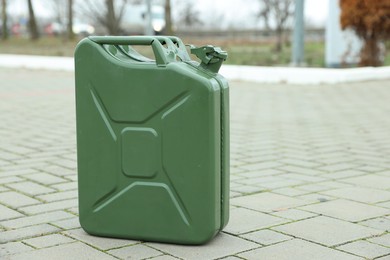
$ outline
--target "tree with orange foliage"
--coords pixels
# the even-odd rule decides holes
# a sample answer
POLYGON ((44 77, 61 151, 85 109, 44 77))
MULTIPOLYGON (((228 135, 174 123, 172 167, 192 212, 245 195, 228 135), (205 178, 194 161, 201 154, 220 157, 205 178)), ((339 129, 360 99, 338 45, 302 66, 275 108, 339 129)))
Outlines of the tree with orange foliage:
POLYGON ((340 21, 342 30, 349 28, 355 31, 356 35, 363 40, 364 44, 361 50, 359 66, 378 66, 382 65, 380 57, 381 53, 379 43, 386 40, 390 39, 390 0, 340 0, 341 14, 340 21))

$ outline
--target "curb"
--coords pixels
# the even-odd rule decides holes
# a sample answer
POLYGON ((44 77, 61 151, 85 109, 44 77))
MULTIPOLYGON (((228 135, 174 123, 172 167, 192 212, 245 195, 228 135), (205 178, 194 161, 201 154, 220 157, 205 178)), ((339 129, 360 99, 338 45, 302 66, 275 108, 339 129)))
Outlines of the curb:
MULTIPOLYGON (((390 79, 390 66, 382 67, 369 67, 341 69, 319 68, 274 67, 250 66, 224 65, 221 68, 220 73, 229 80, 249 81, 259 83, 272 83, 301 84, 331 84, 366 81, 390 79)), ((74 72, 74 59, 71 57, 58 57, 44 56, 22 55, 0 54, 0 67, 52 70, 74 72)))

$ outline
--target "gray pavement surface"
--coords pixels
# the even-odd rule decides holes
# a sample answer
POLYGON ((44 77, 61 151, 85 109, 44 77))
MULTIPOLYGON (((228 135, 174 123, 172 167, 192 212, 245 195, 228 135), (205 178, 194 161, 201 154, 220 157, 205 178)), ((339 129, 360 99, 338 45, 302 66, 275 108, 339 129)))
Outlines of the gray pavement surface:
POLYGON ((250 259, 390 259, 390 81, 365 82, 349 84, 310 86, 278 85, 265 85, 243 82, 231 82, 231 220, 225 230, 207 245, 193 247, 94 237, 88 235, 80 228, 78 220, 74 90, 73 74, 65 72, 32 71, 0 68, 0 259, 250 259))

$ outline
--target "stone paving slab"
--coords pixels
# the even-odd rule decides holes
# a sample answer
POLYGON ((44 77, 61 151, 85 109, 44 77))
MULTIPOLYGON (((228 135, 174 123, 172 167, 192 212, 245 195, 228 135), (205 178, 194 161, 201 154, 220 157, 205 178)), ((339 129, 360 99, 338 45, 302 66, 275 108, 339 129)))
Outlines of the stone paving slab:
POLYGON ((375 206, 369 205, 362 203, 340 199, 335 199, 337 200, 328 201, 321 203, 314 204, 302 207, 300 209, 336 218, 353 222, 356 222, 381 216, 390 214, 390 210, 375 206))
POLYGON ((24 253, 16 254, 8 256, 8 260, 23 260, 28 259, 32 260, 53 259, 63 260, 76 259, 84 260, 95 259, 103 260, 116 259, 116 258, 105 253, 97 250, 91 247, 80 242, 75 242, 75 243, 59 245, 57 246, 30 251, 24 253))
POLYGON ((272 228, 273 230, 297 237, 312 241, 327 246, 333 246, 360 239, 376 236, 384 233, 383 231, 362 226, 348 222, 322 216, 317 217, 302 221, 292 223, 272 228))
POLYGON ((95 237, 86 234, 81 228, 78 220, 74 88, 73 73, 7 69, 1 68, 0 73, 0 228, 0 259, 141 259, 317 259, 390 259, 390 116, 390 81, 382 81, 332 85, 265 85, 247 82, 231 82, 231 220, 225 230, 208 244, 194 247, 95 237))
POLYGON ((372 259, 380 257, 386 255, 388 255, 389 251, 389 249, 385 247, 365 241, 356 241, 339 247, 337 248, 343 251, 347 252, 364 257, 370 259, 372 259))
POLYGON ((266 259, 291 260, 291 259, 308 260, 314 260, 312 259, 321 260, 335 259, 352 260, 357 260, 362 258, 351 255, 345 253, 312 243, 296 239, 289 241, 272 246, 262 248, 243 253, 238 256, 242 257, 242 258, 251 260, 266 259))

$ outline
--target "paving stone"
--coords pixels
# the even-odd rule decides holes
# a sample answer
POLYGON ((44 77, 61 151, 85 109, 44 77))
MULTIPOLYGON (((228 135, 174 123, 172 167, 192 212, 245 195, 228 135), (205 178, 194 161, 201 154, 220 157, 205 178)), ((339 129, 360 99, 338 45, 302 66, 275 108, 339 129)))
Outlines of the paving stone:
POLYGON ((24 216, 24 215, 16 211, 2 205, 0 205, 0 220, 4 220, 11 219, 24 216))
POLYGON ((76 215, 79 215, 79 209, 77 205, 76 207, 72 207, 68 209, 67 210, 67 211, 76 215))
POLYGON ((243 208, 239 208, 231 210, 230 214, 230 218, 228 224, 223 231, 233 234, 241 234, 256 230, 265 228, 288 222, 286 220, 263 213, 243 208))
POLYGON ((2 151, 0 151, 0 158, 7 160, 12 160, 19 159, 23 158, 23 156, 8 152, 2 151))
POLYGON ((21 155, 32 153, 36 152, 36 150, 27 148, 22 146, 3 146, 2 149, 3 149, 10 152, 21 155))
POLYGON ((378 260, 390 260, 390 255, 382 257, 375 259, 378 260))
POLYGON ((325 191, 330 189, 332 188, 323 184, 304 184, 306 185, 301 185, 297 187, 298 189, 303 190, 309 192, 316 192, 325 191))
POLYGON ((238 183, 239 183, 247 185, 259 184, 259 185, 272 182, 276 182, 286 180, 277 176, 261 176, 257 177, 253 176, 254 177, 249 177, 235 181, 238 183))
POLYGON ((348 187, 350 188, 346 188, 338 189, 322 192, 321 193, 332 196, 361 202, 370 203, 376 203, 385 201, 390 200, 390 192, 388 191, 381 190, 368 188, 356 187, 348 187))
POLYGON ((240 173, 245 171, 246 170, 235 167, 232 165, 231 164, 230 174, 235 174, 240 173))
POLYGON ((241 237, 250 240, 263 245, 268 245, 292 239, 294 238, 274 231, 268 230, 261 230, 241 235, 241 237))
POLYGON ((271 190, 280 188, 285 187, 287 187, 299 185, 306 182, 298 180, 283 180, 281 181, 265 183, 261 184, 262 187, 266 188, 271 190))
POLYGON ((169 244, 147 243, 149 245, 159 250, 167 253, 176 257, 189 260, 192 259, 214 259, 237 254, 237 253, 245 251, 259 247, 256 243, 250 242, 234 236, 229 235, 224 233, 219 233, 215 238, 205 245, 197 246, 193 246, 177 245, 169 244))
POLYGON ((0 257, 5 257, 10 255, 25 252, 34 250, 33 249, 33 248, 24 244, 20 242, 9 242, 11 243, 1 244, 0 245, 0 257))
POLYGON ((294 220, 300 220, 310 218, 318 215, 316 214, 305 211, 296 209, 289 209, 285 210, 271 213, 273 215, 287 219, 294 220))
POLYGON ((50 223, 56 226, 66 230, 71 229, 80 228, 79 218, 78 217, 74 217, 74 218, 67 219, 51 222, 50 223))
POLYGON ((292 172, 300 174, 314 175, 318 175, 326 173, 325 171, 321 171, 317 169, 307 168, 300 167, 289 165, 288 166, 278 167, 278 169, 283 170, 288 172, 292 172))
POLYGON ((273 190, 273 193, 275 193, 292 197, 301 195, 309 193, 306 191, 301 190, 294 188, 288 187, 286 188, 277 189, 273 190))
POLYGON ((386 218, 374 218, 376 219, 372 219, 361 222, 359 224, 374 228, 384 231, 386 231, 390 232, 390 219, 386 218))
POLYGON ((147 246, 140 244, 136 244, 138 245, 133 245, 117 249, 114 249, 107 252, 111 254, 122 259, 132 259, 130 258, 137 259, 145 259, 161 255, 163 254, 161 252, 147 246))
POLYGON ((261 187, 246 185, 242 185, 237 187, 232 187, 231 190, 237 192, 245 194, 249 194, 261 192, 261 191, 265 191, 265 188, 261 187))
POLYGON ((230 198, 232 198, 242 196, 242 194, 238 192, 235 192, 230 190, 230 198))
POLYGON ((390 170, 386 171, 382 171, 377 173, 378 175, 382 175, 388 177, 390 177, 390 170))
POLYGON ((42 168, 41 170, 46 172, 49 173, 59 176, 66 176, 76 174, 76 171, 74 169, 70 169, 66 168, 56 165, 50 165, 50 166, 42 168))
POLYGON ((59 230, 59 229, 53 226, 46 224, 40 224, 42 225, 38 225, 26 227, 18 229, 5 231, 0 233, 0 243, 4 243, 18 240, 35 236, 39 236, 55 232, 59 230))
POLYGON ((76 182, 77 182, 78 178, 78 175, 68 175, 63 178, 71 181, 76 182))
POLYGON ((380 203, 378 203, 376 205, 381 207, 390 208, 390 201, 386 202, 380 203))
POLYGON ((64 159, 61 159, 53 161, 51 163, 67 168, 72 169, 76 169, 77 165, 76 161, 72 160, 64 159))
POLYGON ((332 180, 336 180, 343 179, 356 176, 363 175, 367 174, 367 173, 362 171, 356 170, 345 170, 343 171, 339 171, 334 173, 330 173, 325 175, 322 175, 322 177, 325 177, 332 180))
POLYGON ((9 191, 9 188, 5 187, 1 185, 0 186, 0 192, 9 191))
POLYGON ((17 190, 23 193, 31 195, 36 195, 48 193, 55 191, 55 190, 52 189, 41 185, 39 184, 28 181, 24 182, 22 182, 9 184, 6 186, 8 186, 13 189, 17 190))
POLYGON ((360 167, 357 169, 371 173, 379 172, 385 170, 384 168, 374 166, 370 165, 367 165, 360 167))
POLYGON ((336 163, 338 164, 334 164, 321 167, 317 168, 320 170, 330 172, 336 172, 344 170, 353 169, 360 165, 356 163, 336 163))
POLYGON ((378 175, 368 174, 370 175, 367 175, 356 177, 341 180, 344 182, 353 184, 365 187, 370 187, 376 189, 382 189, 387 190, 385 189, 390 189, 390 178, 378 175))
POLYGON ((356 224, 327 217, 321 216, 317 217, 271 228, 277 231, 297 237, 312 241, 318 243, 329 246, 333 246, 359 239, 361 239, 381 234, 382 231, 366 227, 356 224))
POLYGON ((232 199, 231 204, 255 210, 266 212, 279 211, 288 208, 296 207, 297 206, 304 205, 306 201, 304 201, 286 196, 281 195, 267 192, 263 193, 252 195, 244 196, 232 199))
POLYGON ((289 165, 293 165, 301 167, 310 168, 316 168, 320 166, 321 166, 321 164, 314 162, 312 162, 304 160, 300 160, 289 158, 291 159, 287 159, 279 160, 282 162, 289 165))
POLYGON ((239 260, 243 259, 235 256, 227 256, 229 257, 219 258, 219 259, 223 260, 221 259, 226 260, 239 260))
POLYGON ((108 249, 121 247, 129 245, 133 245, 139 243, 138 241, 129 240, 121 239, 117 239, 101 237, 94 236, 87 234, 84 230, 80 228, 81 229, 76 229, 65 231, 62 233, 73 238, 81 241, 94 247, 96 247, 102 250, 108 250, 108 249))
POLYGON ((239 254, 239 256, 249 260, 268 259, 288 260, 292 259, 307 260, 314 260, 312 259, 321 260, 335 259, 352 260, 357 260, 361 258, 345 253, 322 246, 316 244, 301 240, 297 239, 293 239, 288 241, 265 247, 239 254))
POLYGON ((2 167, 0 167, 1 176, 4 178, 4 177, 15 176, 21 176, 27 174, 35 173, 38 172, 37 170, 29 168, 23 168, 19 165, 12 165, 12 168, 10 168, 11 166, 6 167, 8 168, 2 167))
POLYGON ((44 236, 27 239, 22 242, 24 242, 36 248, 42 248, 54 246, 62 244, 70 243, 76 241, 68 237, 58 234, 51 234, 44 236))
POLYGON ((53 211, 66 209, 71 208, 77 206, 78 202, 78 199, 70 199, 66 200, 47 203, 31 206, 23 207, 19 209, 29 214, 36 214, 40 213, 53 211))
POLYGON ((91 247, 80 242, 76 242, 74 243, 66 244, 47 248, 41 249, 12 256, 11 260, 26 260, 24 259, 35 260, 49 259, 64 260, 74 259, 76 258, 80 260, 95 259, 103 260, 110 259, 117 259, 103 252, 97 250, 91 247))
POLYGON ((241 165, 240 168, 250 171, 266 169, 271 168, 275 168, 282 165, 281 163, 277 162, 273 161, 275 162, 266 162, 251 164, 241 165))
POLYGON ((74 217, 74 215, 68 213, 63 211, 54 211, 56 212, 52 212, 41 214, 30 216, 23 217, 2 222, 2 225, 7 228, 13 229, 39 224, 55 221, 63 219, 68 219, 74 217))
POLYGON ((238 173, 239 175, 240 176, 250 178, 255 177, 253 176, 260 177, 268 176, 277 175, 285 172, 280 170, 274 169, 264 169, 257 171, 248 171, 241 169, 242 172, 238 173))
MULTIPOLYGON (((0 184, 4 184, 16 182, 21 181, 22 181, 24 180, 20 178, 15 176, 9 176, 11 177, 6 177, 0 178, 0 184)), ((0 176, 2 176, 1 173, 0 176)))
POLYGON ((247 163, 258 163, 268 161, 275 161, 279 159, 280 157, 276 155, 265 155, 263 156, 251 156, 240 158, 240 161, 247 163))
POLYGON ((323 202, 330 201, 338 199, 331 196, 328 196, 323 194, 315 193, 309 193, 311 194, 300 195, 302 196, 297 196, 297 198, 301 199, 306 201, 307 204, 311 204, 321 202, 323 202))
POLYGON ((8 191, 10 192, 6 192, 0 193, 0 203, 1 203, 5 204, 14 208, 18 208, 24 206, 31 205, 39 203, 41 203, 40 201, 27 196, 14 191, 8 191))
POLYGON ((65 182, 67 180, 64 180, 64 179, 47 173, 41 172, 39 173, 38 173, 26 175, 24 177, 34 181, 45 185, 49 185, 57 183, 65 182))
POLYGON ((61 191, 76 190, 78 188, 77 183, 78 182, 66 182, 68 183, 64 183, 51 185, 51 187, 61 191))
POLYGON ((42 195, 36 197, 38 198, 45 201, 50 202, 62 200, 74 198, 77 198, 78 196, 78 191, 76 190, 72 190, 68 191, 58 192, 42 195))
POLYGON ((303 174, 293 173, 286 173, 288 174, 283 174, 278 176, 285 179, 292 179, 301 180, 307 182, 319 182, 327 180, 327 179, 321 176, 322 177, 316 176, 311 176, 303 174))
POLYGON ((341 199, 336 200, 300 207, 300 209, 333 217, 354 222, 360 221, 389 214, 390 214, 390 210, 378 207, 356 202, 341 199))
POLYGON ((368 239, 368 241, 381 245, 386 246, 390 248, 390 233, 386 234, 382 236, 372 238, 368 239))
POLYGON ((370 243, 366 241, 355 241, 357 242, 348 243, 337 248, 339 249, 357 255, 367 258, 371 259, 390 254, 390 248, 387 248, 376 244, 370 243))
POLYGON ((151 258, 149 259, 158 260, 176 260, 180 259, 169 255, 162 255, 160 256, 159 256, 151 258))

